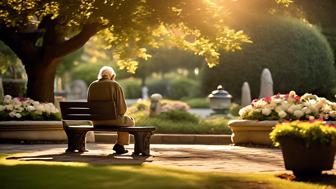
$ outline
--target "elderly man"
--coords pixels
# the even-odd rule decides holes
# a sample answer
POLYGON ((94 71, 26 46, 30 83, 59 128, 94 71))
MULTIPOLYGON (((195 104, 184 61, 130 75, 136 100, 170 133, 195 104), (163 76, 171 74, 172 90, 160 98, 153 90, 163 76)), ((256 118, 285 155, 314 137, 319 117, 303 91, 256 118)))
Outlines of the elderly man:
MULTIPOLYGON (((88 89, 88 102, 101 101, 111 101, 115 102, 117 115, 117 119, 105 120, 93 120, 94 125, 103 125, 110 126, 108 125, 121 126, 134 126, 135 122, 131 117, 124 115, 127 109, 124 95, 121 87, 115 80, 116 74, 112 67, 105 66, 100 69, 98 76, 98 80, 91 83, 88 89)), ((123 146, 129 144, 129 134, 126 132, 118 132, 118 137, 116 143, 113 148, 114 151, 116 151, 116 154, 123 154, 129 152, 123 146)))

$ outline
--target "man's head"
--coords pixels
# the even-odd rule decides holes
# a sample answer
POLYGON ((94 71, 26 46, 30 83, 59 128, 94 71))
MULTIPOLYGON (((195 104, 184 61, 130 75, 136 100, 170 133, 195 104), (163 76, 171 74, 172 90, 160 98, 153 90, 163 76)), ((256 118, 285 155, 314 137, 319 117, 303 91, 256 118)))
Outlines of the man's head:
POLYGON ((114 80, 116 76, 116 74, 113 68, 109 66, 103 66, 100 70, 98 74, 98 79, 100 79, 104 78, 114 80))

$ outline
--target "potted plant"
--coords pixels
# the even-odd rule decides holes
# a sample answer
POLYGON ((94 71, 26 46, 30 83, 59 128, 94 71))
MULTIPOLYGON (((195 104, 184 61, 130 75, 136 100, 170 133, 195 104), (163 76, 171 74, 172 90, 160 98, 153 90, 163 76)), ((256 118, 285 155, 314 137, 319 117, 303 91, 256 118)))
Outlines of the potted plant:
POLYGON ((293 90, 287 94, 279 94, 268 97, 253 100, 251 104, 239 110, 240 120, 232 120, 228 123, 233 133, 231 138, 233 143, 237 144, 246 143, 262 144, 267 145, 272 145, 272 142, 269 137, 269 133, 273 130, 274 126, 280 122, 296 120, 311 120, 316 119, 331 120, 335 120, 336 116, 336 103, 330 101, 326 99, 309 93, 299 96, 293 90))
POLYGON ((269 134, 276 147, 280 145, 282 152, 286 170, 292 170, 295 176, 299 177, 310 176, 316 176, 321 174, 322 170, 329 170, 333 168, 333 166, 336 148, 336 126, 325 123, 327 122, 317 121, 295 121, 291 122, 288 122, 277 124, 274 130, 269 134))

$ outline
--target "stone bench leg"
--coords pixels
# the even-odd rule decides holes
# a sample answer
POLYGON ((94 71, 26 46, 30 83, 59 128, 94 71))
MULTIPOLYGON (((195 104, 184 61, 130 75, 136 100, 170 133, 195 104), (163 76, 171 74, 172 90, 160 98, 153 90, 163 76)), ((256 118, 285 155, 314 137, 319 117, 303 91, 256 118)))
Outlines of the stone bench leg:
POLYGON ((143 156, 150 156, 150 138, 152 134, 151 132, 132 132, 129 134, 133 134, 134 136, 134 150, 133 155, 137 155, 137 156, 141 154, 143 156))
POLYGON ((66 151, 67 152, 76 152, 74 151, 78 150, 78 152, 84 152, 89 150, 86 150, 86 134, 89 130, 84 129, 84 130, 71 129, 66 127, 64 129, 67 135, 68 141, 68 147, 66 151))

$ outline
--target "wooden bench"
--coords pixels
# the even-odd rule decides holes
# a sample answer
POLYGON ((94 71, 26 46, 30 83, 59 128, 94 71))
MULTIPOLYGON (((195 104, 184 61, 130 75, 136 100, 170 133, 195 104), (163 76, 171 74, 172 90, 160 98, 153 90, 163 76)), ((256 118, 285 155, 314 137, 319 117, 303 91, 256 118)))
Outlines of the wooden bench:
POLYGON ((126 127, 110 125, 109 126, 89 125, 72 125, 65 122, 68 120, 109 120, 117 118, 115 104, 112 102, 107 102, 103 101, 97 102, 67 101, 61 101, 60 104, 61 111, 63 123, 63 127, 67 135, 68 139, 68 147, 66 152, 82 152, 87 151, 85 145, 86 145, 85 136, 88 131, 100 131, 117 132, 115 131, 123 132, 127 132, 130 134, 134 135, 134 150, 133 155, 150 156, 150 138, 154 131, 155 131, 155 127, 138 127, 140 126, 132 127, 126 127))

